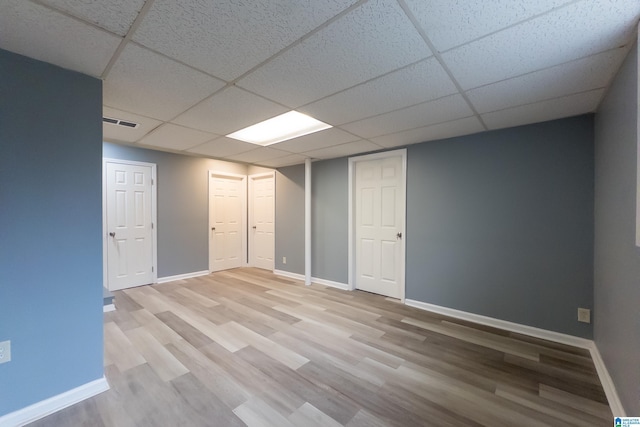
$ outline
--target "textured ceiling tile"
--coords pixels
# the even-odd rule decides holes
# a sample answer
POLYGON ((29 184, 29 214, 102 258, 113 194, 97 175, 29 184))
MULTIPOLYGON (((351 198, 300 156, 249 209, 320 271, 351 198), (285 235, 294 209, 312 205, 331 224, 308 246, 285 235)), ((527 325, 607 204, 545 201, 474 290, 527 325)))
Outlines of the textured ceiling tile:
POLYGON ((496 129, 517 126, 588 113, 595 111, 604 92, 604 88, 596 90, 540 102, 481 115, 482 119, 490 129, 496 129))
POLYGON ((299 110, 331 124, 338 125, 358 120, 456 93, 457 89, 445 71, 434 57, 339 93, 299 109, 299 110))
POLYGON ((214 140, 192 148, 188 150, 189 152, 214 157, 221 158, 249 151, 255 149, 256 145, 225 137, 221 137, 214 140))
POLYGON ((142 44, 228 81, 238 77, 353 4, 356 0, 308 0, 296 1, 274 0, 221 0, 213 1, 191 0, 156 0, 149 12, 134 35, 134 39, 142 44))
POLYGON ((194 128, 225 135, 286 112, 286 108, 245 91, 234 87, 230 87, 206 100, 176 118, 173 122, 194 128))
POLYGON ((171 124, 164 124, 140 140, 139 143, 143 145, 159 147, 175 150, 186 150, 218 137, 217 135, 183 127, 171 124))
POLYGON ((294 153, 299 153, 354 141, 360 139, 360 138, 336 128, 331 128, 325 130, 283 142, 271 145, 271 147, 288 151, 294 153))
POLYGON ((347 156, 381 150, 382 147, 369 141, 361 140, 358 141, 311 151, 304 153, 306 156, 318 159, 327 159, 347 156))
POLYGON ((369 138, 402 131, 465 117, 473 116, 473 112, 461 95, 454 95, 410 107, 345 125, 340 127, 364 138, 369 138))
POLYGON ((624 59, 628 50, 624 48, 619 48, 592 56, 525 75, 468 91, 467 95, 479 113, 483 113, 531 103, 595 89, 605 87, 624 59))
POLYGON ((469 89, 559 64, 621 46, 632 41, 640 11, 637 1, 623 0, 605 0, 601 1, 581 1, 524 23, 442 54, 444 60, 463 89, 469 89))
POLYGON ((108 1, 50 0, 39 0, 43 3, 64 11, 72 15, 99 26, 122 36, 126 35, 138 14, 145 2, 144 0, 112 0, 108 1))
POLYGON ((111 108, 103 106, 103 116, 132 122, 140 124, 137 128, 130 128, 103 122, 103 139, 112 142, 126 142, 131 143, 137 141, 162 123, 161 121, 111 108))
POLYGON ((570 2, 573 0, 460 0, 406 0, 408 6, 437 49, 443 51, 499 30, 570 2))
POLYGON ((291 154, 287 152, 267 147, 261 147, 250 151, 235 155, 225 157, 229 160, 249 163, 258 163, 272 159, 287 156, 291 154))
POLYGON ((239 81, 238 85, 294 108, 376 77, 431 55, 430 51, 416 30, 395 1, 391 0, 379 0, 368 2, 354 10, 239 81))
POLYGON ((106 32, 25 0, 3 0, 0 4, 0 48, 66 68, 81 72, 96 77, 101 75, 120 42, 120 38, 106 32))
POLYGON ((481 132, 485 130, 477 117, 473 116, 457 120, 405 131, 399 133, 372 138, 373 142, 385 147, 394 147, 447 138, 481 132))
POLYGON ((304 163, 307 157, 301 155, 295 154, 290 155, 279 158, 273 159, 260 162, 260 165, 268 167, 275 168, 295 165, 304 163))
POLYGON ((178 114, 211 94, 223 86, 223 82, 133 44, 128 44, 116 62, 104 83, 104 103, 113 107, 142 114, 162 120, 170 120, 178 114))

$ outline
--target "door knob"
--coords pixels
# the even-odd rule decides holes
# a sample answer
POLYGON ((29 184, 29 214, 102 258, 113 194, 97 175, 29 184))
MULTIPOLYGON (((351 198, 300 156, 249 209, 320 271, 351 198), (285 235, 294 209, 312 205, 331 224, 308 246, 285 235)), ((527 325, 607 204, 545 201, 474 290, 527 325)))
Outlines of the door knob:
POLYGON ((214 231, 215 231, 215 227, 211 227, 211 230, 214 231))
POLYGON ((401 239, 402 237, 402 232, 398 232, 397 235, 396 235, 398 239, 401 239))
POLYGON ((256 226, 251 227, 254 229, 255 229, 258 227, 256 226))
POLYGON ((110 232, 109 235, 110 236, 114 238, 115 238, 116 233, 114 232, 110 232))

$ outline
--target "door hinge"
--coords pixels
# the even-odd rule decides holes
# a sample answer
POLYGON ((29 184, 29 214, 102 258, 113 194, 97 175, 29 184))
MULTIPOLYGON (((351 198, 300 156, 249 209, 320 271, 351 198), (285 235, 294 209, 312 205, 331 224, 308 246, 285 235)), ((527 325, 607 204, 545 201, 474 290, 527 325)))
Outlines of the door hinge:
POLYGON ((151 179, 151 185, 154 185, 154 179, 151 179))
POLYGON ((154 229, 154 223, 151 223, 151 229, 154 229))
POLYGON ((154 271, 154 267, 152 265, 151 269, 153 273, 154 271))

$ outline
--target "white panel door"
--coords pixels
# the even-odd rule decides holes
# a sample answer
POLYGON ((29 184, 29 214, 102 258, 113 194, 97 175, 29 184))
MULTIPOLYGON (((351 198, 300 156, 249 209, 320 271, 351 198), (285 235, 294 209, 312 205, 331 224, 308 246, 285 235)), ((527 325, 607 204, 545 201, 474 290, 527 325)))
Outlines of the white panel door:
POLYGON ((251 227, 249 231, 250 241, 250 262, 252 266, 264 269, 273 270, 274 266, 274 246, 275 242, 274 205, 274 184, 275 182, 273 173, 266 175, 258 175, 250 176, 251 199, 250 200, 250 223, 251 227))
POLYGON ((107 279, 109 289, 113 291, 152 283, 154 279, 153 264, 152 195, 152 167, 146 166, 106 162, 106 197, 107 265, 107 279))
POLYGON ((401 156, 387 158, 355 162, 355 250, 356 288, 366 291, 397 298, 402 298, 403 276, 403 238, 405 211, 403 161, 401 156))
POLYGON ((241 267, 246 253, 244 241, 246 223, 245 218, 246 182, 245 177, 237 177, 213 173, 209 177, 209 222, 210 228, 209 251, 209 267, 211 271, 217 271, 234 268, 241 267))

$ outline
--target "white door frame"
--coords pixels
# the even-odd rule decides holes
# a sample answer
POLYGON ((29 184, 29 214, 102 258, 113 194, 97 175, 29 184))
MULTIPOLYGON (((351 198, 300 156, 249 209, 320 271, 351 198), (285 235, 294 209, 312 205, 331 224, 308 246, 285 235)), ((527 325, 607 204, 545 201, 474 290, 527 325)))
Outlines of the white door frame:
POLYGON ((102 210, 103 234, 102 238, 103 242, 103 286, 109 290, 108 275, 108 243, 107 214, 107 163, 112 163, 129 165, 150 167, 152 183, 151 190, 151 201, 152 241, 152 283, 157 283, 158 272, 157 253, 157 176, 156 172, 157 164, 151 163, 110 158, 103 158, 102 185, 102 210))
MULTIPOLYGON (((254 201, 253 194, 254 188, 253 179, 258 178, 272 177, 274 181, 274 246, 273 250, 274 256, 274 269, 275 267, 275 178, 275 170, 271 172, 254 174, 248 176, 248 203, 249 219, 248 226, 253 223, 253 205, 254 201)), ((252 252, 253 248, 253 233, 248 233, 248 265, 253 267, 253 256, 252 252)))
POLYGON ((405 288, 406 252, 406 191, 407 149, 400 149, 389 151, 354 157, 349 157, 348 174, 348 290, 356 290, 356 271, 355 234, 356 230, 355 223, 355 192, 354 190, 356 182, 355 175, 355 163, 363 161, 378 160, 387 158, 400 156, 402 160, 402 166, 401 177, 403 184, 402 192, 404 201, 404 230, 401 231, 403 237, 400 247, 401 255, 400 264, 401 302, 405 302, 405 288))
POLYGON ((208 263, 209 273, 212 273, 211 256, 211 243, 212 237, 210 232, 213 225, 211 223, 211 213, 209 210, 210 204, 212 175, 230 178, 239 178, 242 182, 243 193, 241 198, 242 202, 242 222, 241 226, 242 234, 242 261, 241 265, 245 268, 248 264, 247 239, 247 191, 247 176, 245 175, 216 171, 218 170, 208 170, 208 226, 207 233, 209 237, 208 240, 208 263))

